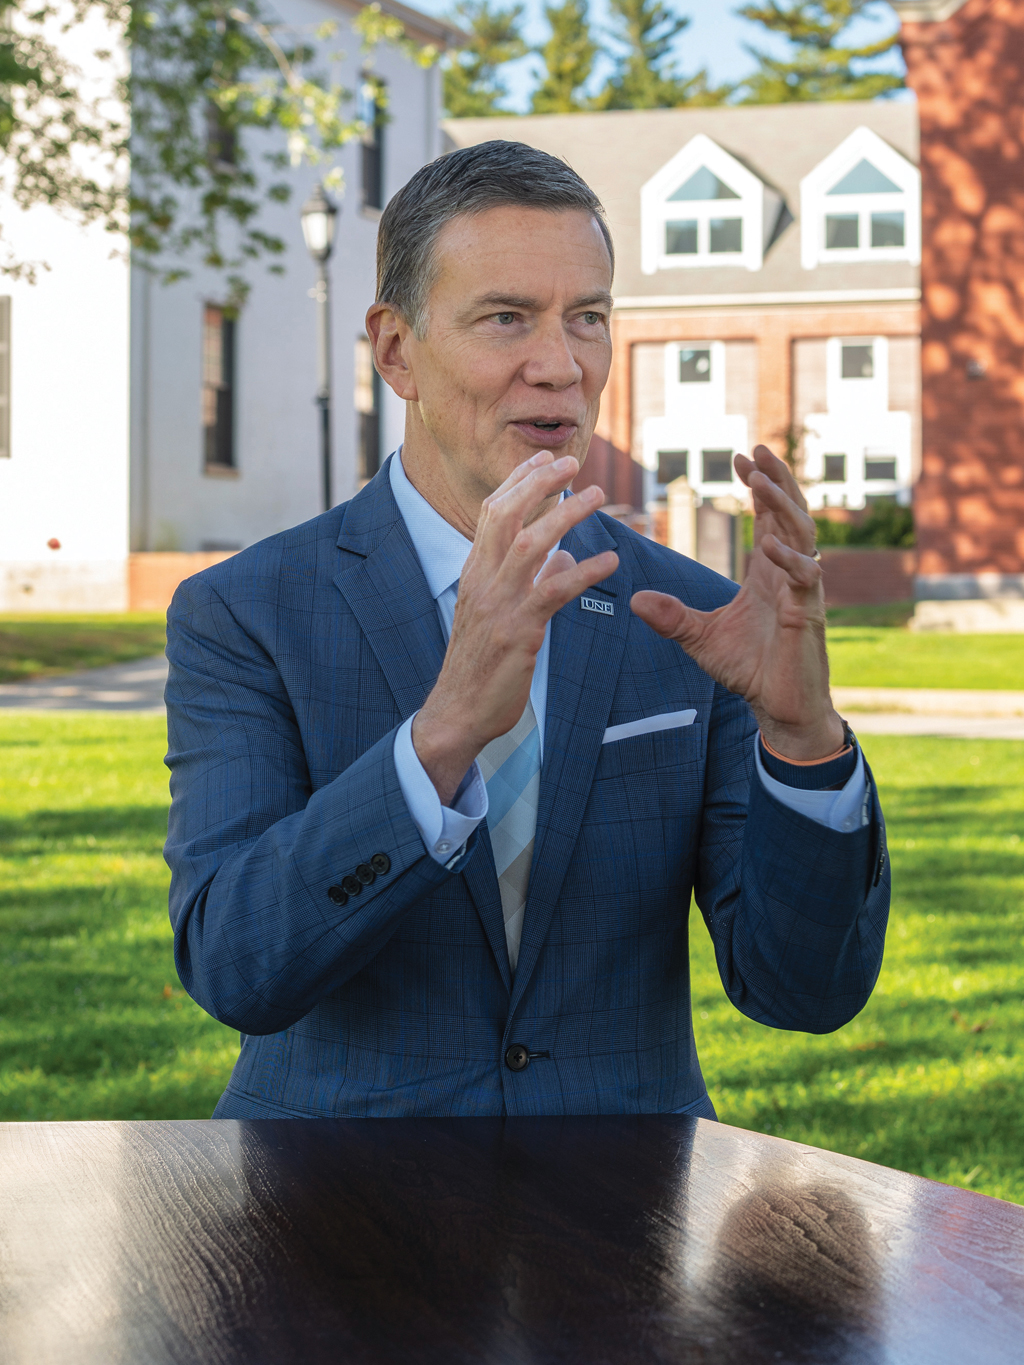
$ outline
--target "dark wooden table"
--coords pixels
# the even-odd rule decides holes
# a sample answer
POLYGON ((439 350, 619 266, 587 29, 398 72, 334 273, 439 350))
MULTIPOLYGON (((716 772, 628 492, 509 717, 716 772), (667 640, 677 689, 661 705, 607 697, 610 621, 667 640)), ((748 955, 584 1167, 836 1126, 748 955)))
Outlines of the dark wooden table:
POLYGON ((1024 1208, 786 1141, 681 1116, 591 1118, 43 1124, 0 1124, 0 1360, 5 1365, 100 1362, 104 1365, 335 1363, 366 1365, 624 1365, 628 1362, 770 1362, 991 1365, 1024 1362, 1024 1208))

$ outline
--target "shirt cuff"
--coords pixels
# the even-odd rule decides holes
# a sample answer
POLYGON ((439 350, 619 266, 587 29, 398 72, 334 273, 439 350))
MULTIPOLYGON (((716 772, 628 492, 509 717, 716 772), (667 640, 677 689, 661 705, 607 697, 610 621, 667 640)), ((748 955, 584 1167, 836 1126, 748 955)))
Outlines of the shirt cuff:
POLYGON ((858 745, 855 770, 839 791, 798 789, 776 779, 766 772, 760 753, 760 735, 754 736, 755 764, 759 778, 769 794, 782 804, 821 825, 837 832, 851 833, 869 823, 867 795, 867 781, 862 754, 858 745))
POLYGON ((446 866, 455 862, 461 857, 467 842, 488 811, 487 791, 478 765, 475 761, 455 794, 452 808, 442 806, 435 787, 420 762, 410 737, 415 714, 398 729, 394 744, 394 758, 399 784, 411 816, 422 838, 426 852, 439 864, 446 866))

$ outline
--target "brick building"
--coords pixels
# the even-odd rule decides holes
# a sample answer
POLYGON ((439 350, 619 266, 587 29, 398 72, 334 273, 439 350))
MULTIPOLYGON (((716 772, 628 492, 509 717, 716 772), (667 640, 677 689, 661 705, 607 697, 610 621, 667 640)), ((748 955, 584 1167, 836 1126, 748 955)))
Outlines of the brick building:
POLYGON ((923 468, 914 496, 918 543, 917 614, 923 624, 980 629, 1024 629, 1024 0, 892 0, 901 17, 908 80, 917 97, 920 116, 923 232, 922 280, 923 468))
POLYGON ((812 507, 861 509, 878 497, 908 502, 920 467, 919 259, 920 237, 917 112, 912 102, 816 105, 634 111, 448 121, 443 125, 452 146, 466 146, 496 137, 524 141, 568 160, 598 193, 607 211, 617 253, 613 325, 614 359, 594 442, 579 483, 600 482, 613 502, 665 522, 667 484, 684 474, 697 505, 692 543, 683 534, 672 541, 726 574, 736 567, 735 542, 721 524, 746 498, 731 469, 731 455, 763 441, 780 453, 793 452, 812 507))

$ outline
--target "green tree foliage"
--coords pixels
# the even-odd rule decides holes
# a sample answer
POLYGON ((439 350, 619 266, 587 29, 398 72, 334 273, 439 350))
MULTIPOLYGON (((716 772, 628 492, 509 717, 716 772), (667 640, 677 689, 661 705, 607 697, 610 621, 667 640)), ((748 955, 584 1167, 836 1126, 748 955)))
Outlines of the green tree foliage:
POLYGON ((722 103, 732 91, 730 86, 712 87, 704 68, 690 77, 681 76, 675 66, 672 50, 676 39, 691 21, 678 15, 662 0, 610 0, 614 26, 614 36, 622 49, 613 74, 591 107, 603 109, 646 109, 722 103))
POLYGON ((521 32, 524 5, 516 3, 504 8, 494 5, 491 0, 458 0, 452 15, 453 21, 469 34, 469 42, 447 63, 443 79, 444 106, 450 117, 470 117, 493 116, 508 112, 502 105, 508 94, 507 88, 499 73, 502 66, 527 55, 528 49, 521 32))
POLYGON ((878 9, 879 0, 769 0, 765 3, 749 3, 737 10, 740 16, 784 37, 790 45, 790 56, 778 59, 757 48, 747 48, 757 61, 759 70, 745 81, 743 103, 775 103, 805 101, 874 99, 902 87, 905 81, 898 75, 870 69, 872 63, 892 50, 899 40, 897 34, 859 46, 843 46, 841 39, 850 25, 869 11, 878 9))
POLYGON ((872 505, 862 519, 856 522, 837 522, 824 517, 816 517, 818 546, 851 546, 889 548, 912 548, 915 544, 915 532, 912 508, 898 505, 895 500, 886 499, 872 505))
MULTIPOLYGON (((337 26, 299 31, 274 22, 261 8, 262 0, 248 0, 244 9, 223 0, 75 0, 71 11, 31 0, 14 0, 0 56, 0 80, 9 108, 5 132, 0 103, 0 135, 12 198, 23 208, 45 203, 128 236, 135 260, 149 261, 166 280, 184 273, 184 259, 227 272, 231 300, 239 304, 246 293, 245 266, 258 258, 279 256, 285 244, 260 226, 260 211, 267 202, 287 200, 290 190, 280 171, 304 162, 321 165, 327 184, 341 184, 334 153, 366 130, 346 109, 353 97, 318 67, 338 57, 322 50, 337 26), (87 78, 65 55, 61 35, 98 19, 105 27, 109 48, 94 53, 105 76, 87 78)), ((354 20, 367 60, 377 44, 387 41, 424 66, 436 60, 436 50, 413 45, 400 22, 371 3, 354 20)), ((25 273, 25 265, 8 261, 0 270, 25 273)))
POLYGON ((599 47, 590 31, 587 0, 564 0, 561 5, 545 7, 545 16, 551 29, 551 36, 539 52, 545 63, 545 74, 532 95, 531 109, 535 113, 568 113, 587 107, 587 102, 580 93, 590 76, 599 47))

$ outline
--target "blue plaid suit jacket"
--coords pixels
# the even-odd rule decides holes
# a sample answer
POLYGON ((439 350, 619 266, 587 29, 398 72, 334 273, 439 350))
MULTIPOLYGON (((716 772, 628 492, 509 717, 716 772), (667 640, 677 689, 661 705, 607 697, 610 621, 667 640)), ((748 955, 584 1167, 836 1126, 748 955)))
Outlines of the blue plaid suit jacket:
POLYGON ((780 1028, 827 1033, 862 1009, 880 969, 889 895, 881 813, 870 782, 870 822, 855 834, 833 833, 774 801, 752 775, 755 726, 750 709, 629 612, 630 594, 641 587, 668 591, 701 610, 723 605, 735 585, 597 513, 562 542, 577 560, 614 547, 621 566, 603 585, 615 614, 596 614, 572 602, 553 619, 543 767, 534 858, 517 972, 510 978, 499 892, 485 822, 450 871, 429 858, 403 799, 392 756, 395 730, 422 703, 441 668, 445 647, 436 611, 384 468, 352 501, 233 557, 181 584, 168 617, 171 913, 179 979, 201 1007, 242 1033, 240 1057, 216 1114, 229 1117, 632 1113, 682 1110, 713 1116, 693 1043, 689 997, 688 920, 693 890, 730 1000, 749 1017, 780 1028), (601 745, 606 726, 694 706, 696 724, 601 745), (379 852, 390 869, 339 908, 327 890, 379 852), (538 1055, 518 1073, 502 1062, 512 1042, 538 1055))

